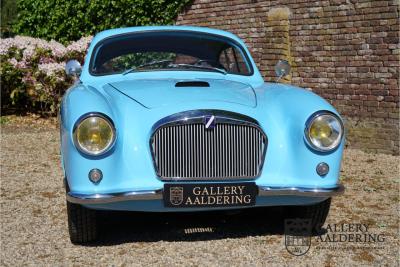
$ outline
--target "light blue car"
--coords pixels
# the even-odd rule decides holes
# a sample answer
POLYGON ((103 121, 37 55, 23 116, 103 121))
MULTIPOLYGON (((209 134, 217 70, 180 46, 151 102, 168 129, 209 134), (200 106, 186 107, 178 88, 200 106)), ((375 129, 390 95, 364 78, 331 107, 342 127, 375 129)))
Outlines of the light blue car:
MULTIPOLYGON (((85 63, 82 67, 75 59, 66 64, 66 72, 79 78, 63 97, 61 109, 61 150, 65 181, 70 239, 75 243, 90 242, 97 238, 96 216, 97 210, 113 210, 163 212, 221 210, 268 206, 285 206, 287 218, 303 218, 311 220, 313 229, 319 230, 328 215, 331 197, 343 192, 344 188, 338 181, 344 142, 344 129, 339 113, 326 101, 308 90, 281 83, 265 83, 244 42, 231 33, 210 28, 175 26, 156 26, 115 29, 101 32, 95 36, 88 50, 85 63)), ((288 74, 290 65, 281 59, 276 66, 277 80, 288 74)))

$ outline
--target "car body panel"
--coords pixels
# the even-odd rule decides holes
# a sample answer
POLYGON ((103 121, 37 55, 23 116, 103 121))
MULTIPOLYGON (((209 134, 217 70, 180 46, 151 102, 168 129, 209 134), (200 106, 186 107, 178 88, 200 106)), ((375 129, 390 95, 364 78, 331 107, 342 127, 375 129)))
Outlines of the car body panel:
MULTIPOLYGON (((344 139, 336 150, 326 153, 317 152, 308 146, 304 136, 305 123, 310 116, 317 111, 326 110, 338 115, 337 111, 324 99, 307 90, 281 83, 265 83, 249 54, 254 71, 253 75, 247 76, 201 71, 152 71, 94 77, 89 74, 87 64, 85 64, 79 82, 69 89, 63 98, 61 110, 61 140, 62 162, 70 192, 82 194, 100 194, 141 190, 158 190, 163 188, 164 182, 159 179, 154 168, 149 142, 154 124, 161 119, 176 113, 193 110, 217 110, 234 112, 248 116, 256 120, 268 138, 268 144, 261 175, 254 180, 258 186, 317 188, 331 188, 337 186, 340 172, 340 165, 344 144, 344 139), (117 135, 114 147, 104 155, 97 157, 84 155, 75 148, 73 137, 74 126, 81 116, 93 112, 99 112, 105 114, 114 122, 117 135), (208 81, 211 87, 189 87, 177 88, 173 85, 178 81, 208 81), (103 178, 100 183, 94 184, 88 180, 88 172, 95 167, 102 170, 103 178), (321 162, 329 163, 330 171, 323 178, 316 173, 316 165, 321 162)), ((151 30, 184 30, 208 32, 214 34, 222 34, 237 41, 249 53, 243 42, 235 36, 227 32, 205 28, 169 26, 165 27, 142 27, 110 30, 97 34, 88 51, 89 59, 96 43, 112 35, 151 30)), ((164 208, 161 200, 148 200, 146 201, 127 201, 98 205, 87 205, 91 208, 104 209, 154 211, 168 211, 172 209, 164 208)), ((309 204, 319 202, 325 199, 320 197, 296 197, 290 196, 262 197, 258 196, 256 206, 309 204)), ((198 183, 204 181, 192 181, 198 183)))
POLYGON ((251 86, 243 83, 222 79, 198 79, 188 80, 183 78, 179 79, 157 79, 156 78, 143 80, 136 79, 134 80, 126 80, 109 84, 117 90, 133 99, 147 108, 157 108, 169 105, 179 105, 183 102, 191 103, 196 102, 221 102, 234 103, 256 108, 256 100, 255 93, 251 86), (209 87, 186 86, 182 87, 176 87, 176 83, 193 82, 197 81, 207 83, 209 87))

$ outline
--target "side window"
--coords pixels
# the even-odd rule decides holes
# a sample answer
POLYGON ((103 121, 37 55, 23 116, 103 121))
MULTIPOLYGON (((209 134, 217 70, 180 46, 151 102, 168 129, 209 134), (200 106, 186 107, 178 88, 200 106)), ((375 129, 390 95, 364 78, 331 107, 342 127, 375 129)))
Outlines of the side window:
POLYGON ((219 62, 225 69, 228 73, 236 74, 249 75, 250 73, 249 67, 246 64, 241 52, 236 48, 230 46, 230 47, 227 48, 221 51, 219 58, 219 62))

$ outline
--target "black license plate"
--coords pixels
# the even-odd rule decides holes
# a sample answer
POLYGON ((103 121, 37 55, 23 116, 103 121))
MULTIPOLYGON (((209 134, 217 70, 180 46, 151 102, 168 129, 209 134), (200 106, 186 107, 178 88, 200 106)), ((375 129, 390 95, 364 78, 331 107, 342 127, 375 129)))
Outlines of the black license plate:
POLYGON ((256 197, 258 193, 258 188, 254 182, 247 182, 245 183, 219 183, 197 184, 181 184, 169 183, 164 185, 164 203, 165 207, 183 208, 221 207, 234 207, 251 206, 255 205, 256 197))

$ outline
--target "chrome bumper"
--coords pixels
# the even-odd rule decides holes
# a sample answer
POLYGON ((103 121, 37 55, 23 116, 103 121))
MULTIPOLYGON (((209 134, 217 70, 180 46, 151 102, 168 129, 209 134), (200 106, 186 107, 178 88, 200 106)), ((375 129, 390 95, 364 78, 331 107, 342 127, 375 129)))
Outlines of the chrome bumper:
MULTIPOLYGON (((103 194, 80 194, 69 192, 67 194, 67 200, 72 203, 81 204, 100 204, 136 200, 161 200, 163 197, 163 189, 158 189, 156 190, 145 190, 126 192, 103 194)), ((289 187, 279 187, 259 186, 259 191, 258 196, 293 196, 316 197, 330 197, 344 193, 344 185, 337 185, 336 187, 330 188, 311 188, 289 187)))

